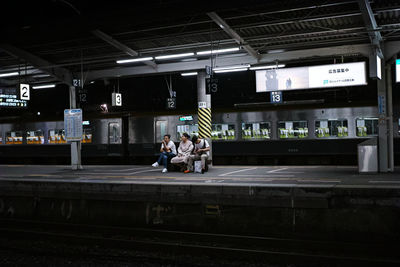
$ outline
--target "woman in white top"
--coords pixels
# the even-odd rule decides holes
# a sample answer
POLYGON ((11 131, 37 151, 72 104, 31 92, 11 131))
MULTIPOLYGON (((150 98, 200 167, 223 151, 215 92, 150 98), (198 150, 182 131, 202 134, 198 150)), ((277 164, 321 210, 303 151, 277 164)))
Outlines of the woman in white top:
POLYGON ((191 154, 193 150, 193 145, 191 141, 189 140, 190 136, 186 133, 183 133, 181 137, 181 141, 178 148, 178 152, 177 156, 171 159, 171 163, 175 164, 179 164, 183 163, 186 165, 188 162, 189 157, 191 154))
POLYGON ((159 158, 156 162, 152 164, 153 167, 157 167, 163 163, 164 167, 162 171, 163 173, 168 172, 167 167, 168 162, 168 158, 172 158, 176 156, 177 152, 176 151, 176 147, 173 141, 170 140, 170 135, 168 134, 166 134, 162 142, 160 150, 161 153, 159 158))

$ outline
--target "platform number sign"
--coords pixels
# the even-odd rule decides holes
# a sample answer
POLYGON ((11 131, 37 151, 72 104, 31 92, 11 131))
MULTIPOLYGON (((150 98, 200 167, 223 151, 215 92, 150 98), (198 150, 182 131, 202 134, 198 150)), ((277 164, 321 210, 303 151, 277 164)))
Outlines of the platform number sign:
POLYGON ((80 87, 77 87, 78 99, 80 103, 87 103, 88 101, 88 90, 84 89, 80 87))
POLYGON ((206 78, 206 94, 213 94, 217 92, 218 90, 218 79, 216 78, 206 78))
POLYGON ((176 109, 176 98, 167 98, 167 102, 166 103, 167 109, 176 109))
POLYGON ((270 102, 273 103, 282 103, 283 99, 282 98, 282 92, 280 91, 273 91, 272 93, 271 91, 270 98, 270 102))
POLYGON ((30 100, 30 88, 29 84, 20 84, 20 99, 23 100, 30 100))
POLYGON ((120 93, 112 93, 112 106, 122 106, 122 94, 120 93))
POLYGON ((73 86, 76 87, 80 87, 81 85, 81 80, 79 79, 73 79, 73 86))

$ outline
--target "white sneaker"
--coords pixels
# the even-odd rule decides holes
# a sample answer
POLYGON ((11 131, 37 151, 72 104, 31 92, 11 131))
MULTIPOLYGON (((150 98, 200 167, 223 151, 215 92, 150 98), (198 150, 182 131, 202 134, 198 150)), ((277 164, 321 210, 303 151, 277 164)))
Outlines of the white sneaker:
POLYGON ((165 168, 163 168, 162 173, 167 173, 169 171, 165 168))
POLYGON ((154 167, 158 167, 159 166, 158 162, 156 162, 151 165, 154 167))

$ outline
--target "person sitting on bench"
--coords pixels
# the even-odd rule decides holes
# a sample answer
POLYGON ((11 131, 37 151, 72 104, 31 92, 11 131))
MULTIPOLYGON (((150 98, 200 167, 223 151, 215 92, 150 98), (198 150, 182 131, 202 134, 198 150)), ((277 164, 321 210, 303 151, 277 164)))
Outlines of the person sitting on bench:
POLYGON ((189 157, 187 170, 184 172, 187 173, 193 171, 193 162, 196 160, 201 160, 201 164, 202 168, 201 173, 204 173, 206 168, 206 162, 209 156, 210 147, 208 142, 204 139, 196 137, 198 136, 192 136, 192 141, 194 145, 194 154, 189 157))
POLYGON ((188 161, 190 155, 193 149, 193 145, 191 141, 189 140, 190 136, 186 133, 183 133, 181 137, 181 141, 178 148, 178 152, 177 156, 171 159, 171 163, 174 164, 182 166, 181 172, 182 171, 183 171, 188 161))
POLYGON ((153 167, 157 167, 163 163, 164 167, 162 171, 164 173, 168 172, 167 168, 168 164, 168 159, 175 157, 177 153, 176 151, 176 147, 173 141, 170 140, 170 134, 165 134, 162 142, 160 151, 161 153, 159 157, 158 161, 152 164, 153 167))

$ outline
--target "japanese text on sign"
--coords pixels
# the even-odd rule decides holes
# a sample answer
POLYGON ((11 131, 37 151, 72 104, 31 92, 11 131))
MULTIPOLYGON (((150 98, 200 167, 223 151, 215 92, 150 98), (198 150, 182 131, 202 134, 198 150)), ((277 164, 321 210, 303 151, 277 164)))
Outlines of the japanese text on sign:
POLYGON ((82 125, 82 110, 80 109, 65 109, 64 112, 64 125, 66 140, 69 141, 78 141, 82 139, 82 132, 83 134, 82 125))

